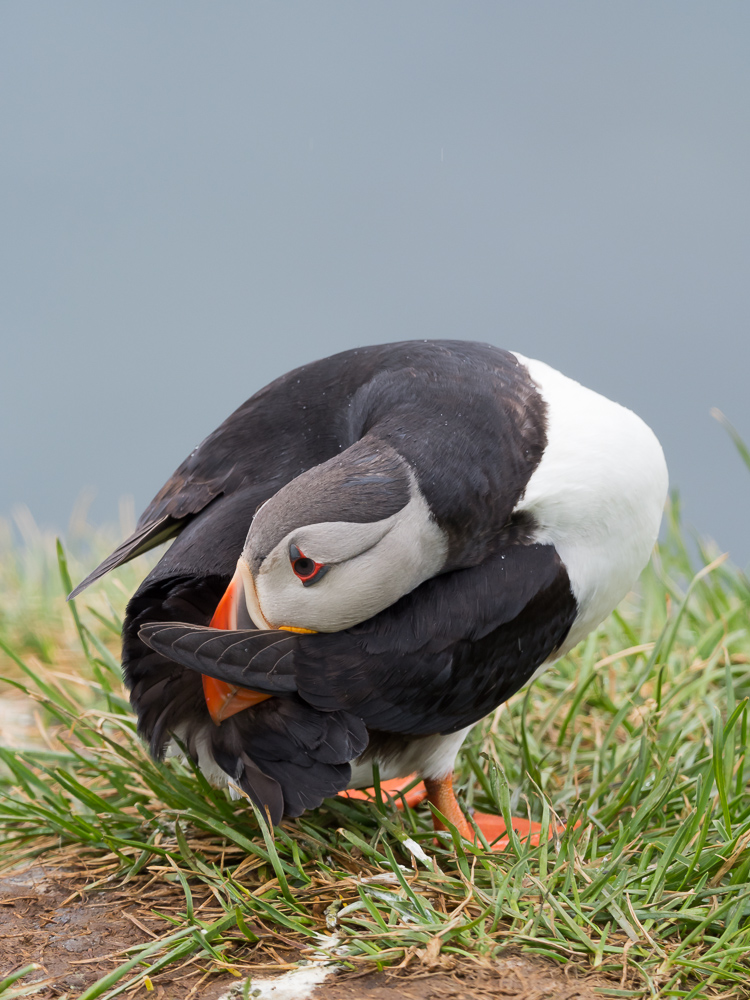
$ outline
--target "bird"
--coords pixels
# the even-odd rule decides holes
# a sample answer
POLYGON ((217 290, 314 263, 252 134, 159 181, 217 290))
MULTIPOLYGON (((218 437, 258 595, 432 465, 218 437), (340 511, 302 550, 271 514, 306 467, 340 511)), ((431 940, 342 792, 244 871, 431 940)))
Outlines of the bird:
POLYGON ((272 825, 319 806, 329 797, 382 780, 420 776, 433 806, 467 838, 474 833, 452 789, 455 758, 471 727, 574 647, 606 617, 634 586, 656 543, 669 482, 663 450, 653 432, 639 416, 543 363, 488 344, 458 340, 418 340, 356 348, 300 366, 255 393, 194 449, 141 514, 134 532, 71 593, 71 598, 115 567, 172 538, 172 543, 129 601, 123 624, 122 665, 141 736, 157 760, 172 752, 186 752, 213 784, 247 795, 272 825))

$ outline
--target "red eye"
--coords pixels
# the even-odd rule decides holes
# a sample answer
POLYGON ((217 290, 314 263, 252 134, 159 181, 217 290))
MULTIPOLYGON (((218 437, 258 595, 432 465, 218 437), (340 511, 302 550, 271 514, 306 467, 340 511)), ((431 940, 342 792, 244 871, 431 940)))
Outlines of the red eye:
POLYGON ((296 545, 291 544, 289 550, 290 561, 293 571, 303 584, 303 585, 308 586, 318 581, 327 571, 329 567, 324 564, 315 562, 313 559, 306 557, 296 545))

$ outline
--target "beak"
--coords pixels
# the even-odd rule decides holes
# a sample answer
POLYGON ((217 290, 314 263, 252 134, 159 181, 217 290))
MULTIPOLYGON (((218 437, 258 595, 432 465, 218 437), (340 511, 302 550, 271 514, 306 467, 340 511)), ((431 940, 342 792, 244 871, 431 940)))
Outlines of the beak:
MULTIPOLYGON (((228 630, 242 630, 249 629, 272 630, 278 629, 298 633, 311 633, 315 630, 288 626, 275 626, 266 619, 261 609, 251 570, 248 564, 240 556, 234 576, 221 599, 211 620, 210 627, 228 630)), ((202 674, 203 692, 212 721, 217 725, 233 715, 272 697, 207 676, 202 674)))
MULTIPOLYGON (((240 557, 234 576, 221 599, 211 620, 210 627, 229 630, 255 627, 267 630, 273 628, 263 615, 260 609, 250 567, 240 557)), ((265 700, 271 696, 234 685, 202 674, 203 689, 208 711, 216 726, 233 715, 265 700)))

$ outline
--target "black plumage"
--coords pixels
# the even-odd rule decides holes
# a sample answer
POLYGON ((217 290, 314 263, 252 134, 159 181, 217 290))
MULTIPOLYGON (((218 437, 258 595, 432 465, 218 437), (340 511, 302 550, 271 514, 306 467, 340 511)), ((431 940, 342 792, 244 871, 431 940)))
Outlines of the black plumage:
POLYGON ((178 537, 129 602, 123 633, 123 666, 141 732, 158 758, 174 733, 197 760, 205 742, 214 761, 259 803, 269 807, 273 821, 316 805, 349 784, 351 761, 365 750, 368 730, 380 739, 454 732, 473 723, 516 691, 563 641, 578 611, 566 570, 553 547, 533 542, 533 524, 513 513, 546 445, 545 405, 526 370, 513 355, 488 345, 440 341, 393 344, 351 351, 294 370, 252 396, 187 458, 141 516, 135 533, 75 591, 171 534, 178 537), (230 579, 256 510, 271 497, 288 498, 285 516, 266 526, 269 550, 295 522, 376 520, 404 507, 412 474, 448 544, 442 571, 378 614, 344 631, 327 634, 204 631, 230 579), (202 695, 200 672, 275 696, 214 727, 202 695), (198 627, 164 628, 162 622, 198 627))
POLYGON ((577 610, 564 567, 552 546, 534 544, 509 547, 478 567, 454 571, 429 580, 371 620, 342 632, 314 635, 261 631, 228 631, 175 624, 143 626, 139 636, 152 649, 197 672, 272 695, 299 693, 306 703, 323 712, 348 711, 376 730, 415 736, 453 732, 477 721, 521 687, 536 669, 562 642, 577 610))

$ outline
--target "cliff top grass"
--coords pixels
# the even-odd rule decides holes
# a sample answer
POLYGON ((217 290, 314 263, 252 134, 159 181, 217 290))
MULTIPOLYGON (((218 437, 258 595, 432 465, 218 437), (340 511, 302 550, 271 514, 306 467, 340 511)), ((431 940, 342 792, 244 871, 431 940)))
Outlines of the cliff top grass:
MULTIPOLYGON (((120 675, 117 640, 125 602, 148 567, 144 561, 123 568, 67 606, 63 596, 117 541, 119 532, 87 529, 80 517, 67 536, 66 549, 21 517, 21 542, 8 528, 0 536, 0 697, 7 719, 0 736, 0 872, 35 863, 75 879, 77 899, 137 899, 162 921, 146 941, 109 958, 111 970, 80 993, 81 1000, 148 993, 170 969, 193 966, 205 977, 223 971, 250 989, 248 976, 264 965, 286 966, 269 942, 284 942, 293 963, 322 951, 349 969, 400 967, 450 968, 455 962, 491 963, 510 946, 597 974, 601 995, 629 997, 750 997, 750 777, 748 710, 750 694, 750 583, 725 556, 700 546, 691 555, 673 501, 664 537, 636 590, 584 643, 472 731, 459 758, 456 787, 464 807, 511 816, 530 817, 550 832, 537 847, 511 832, 507 849, 495 852, 448 833, 436 837, 428 807, 398 809, 379 794, 372 803, 335 799, 270 833, 246 799, 232 800, 184 763, 152 761, 141 744, 120 675), (172 905, 159 909, 160 889, 170 889, 172 905)), ((0 986, 2 1000, 34 994, 33 973, 20 969, 0 986)))

